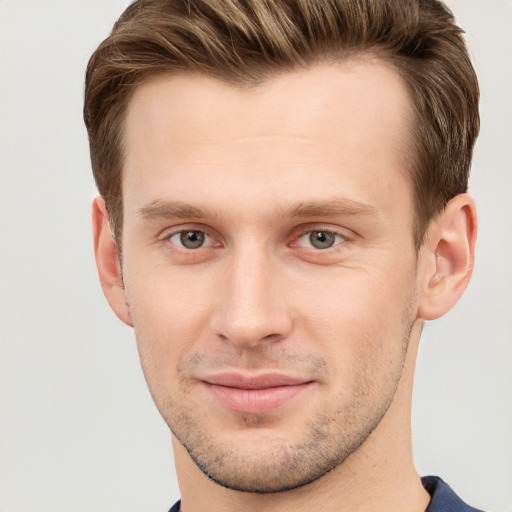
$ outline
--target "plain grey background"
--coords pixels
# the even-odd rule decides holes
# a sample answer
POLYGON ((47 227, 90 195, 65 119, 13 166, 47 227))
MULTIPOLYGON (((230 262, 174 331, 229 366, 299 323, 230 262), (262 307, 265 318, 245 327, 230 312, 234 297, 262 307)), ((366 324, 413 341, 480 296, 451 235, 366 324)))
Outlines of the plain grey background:
MULTIPOLYGON (((108 512, 166 511, 179 496, 172 458, 170 435, 150 399, 139 365, 132 331, 117 320, 102 296, 93 260, 89 207, 95 191, 90 169, 86 133, 81 117, 84 69, 89 56, 129 2, 125 0, 0 0, 0 186, 1 226, 0 451, 0 512, 108 512)), ((420 352, 414 400, 413 426, 415 455, 420 474, 440 474, 468 502, 494 512, 512 512, 512 22, 511 0, 450 0, 449 4, 464 28, 482 87, 482 129, 474 160, 471 190, 479 206, 480 228, 475 275, 465 298, 447 317, 426 326, 420 352)))

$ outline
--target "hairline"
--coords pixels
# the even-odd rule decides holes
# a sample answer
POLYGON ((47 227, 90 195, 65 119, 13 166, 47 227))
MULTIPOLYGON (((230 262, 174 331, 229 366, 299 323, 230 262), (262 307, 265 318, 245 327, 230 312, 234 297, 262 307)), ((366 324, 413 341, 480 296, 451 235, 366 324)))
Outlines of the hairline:
POLYGON ((362 60, 378 62, 385 65, 399 76, 407 93, 410 117, 406 120, 410 125, 409 136, 401 137, 396 151, 402 150, 402 158, 406 171, 405 176, 408 182, 412 197, 412 232, 415 247, 417 251, 421 248, 428 226, 434 220, 435 216, 430 217, 426 223, 421 221, 415 196, 417 184, 413 175, 418 164, 418 145, 420 137, 418 130, 418 125, 420 117, 415 104, 411 88, 405 75, 398 62, 400 58, 383 48, 375 46, 368 48, 349 48, 339 51, 337 56, 332 51, 321 54, 304 64, 287 67, 282 66, 275 69, 270 69, 259 79, 234 81, 223 77, 213 72, 176 66, 163 69, 148 70, 130 85, 131 89, 122 102, 122 114, 119 120, 119 155, 120 191, 115 202, 116 218, 112 219, 111 213, 107 205, 112 232, 120 253, 122 252, 122 240, 124 216, 123 185, 123 177, 126 154, 126 122, 130 104, 136 92, 141 86, 157 81, 162 78, 184 74, 189 76, 208 77, 218 81, 236 89, 252 89, 265 84, 282 76, 301 70, 308 70, 317 65, 324 63, 331 65, 349 60, 362 60))

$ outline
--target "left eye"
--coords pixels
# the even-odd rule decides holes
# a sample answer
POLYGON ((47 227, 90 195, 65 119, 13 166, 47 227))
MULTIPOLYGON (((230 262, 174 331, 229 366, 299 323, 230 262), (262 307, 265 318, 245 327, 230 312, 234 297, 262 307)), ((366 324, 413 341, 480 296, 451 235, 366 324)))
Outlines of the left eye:
POLYGON ((326 230, 315 230, 304 234, 299 239, 299 245, 306 247, 312 247, 316 249, 327 249, 339 244, 344 241, 344 238, 340 235, 334 232, 326 230))
POLYGON ((173 234, 169 237, 169 241, 174 244, 183 247, 187 249, 197 249, 209 244, 211 240, 209 236, 205 233, 201 231, 195 230, 184 230, 173 234))

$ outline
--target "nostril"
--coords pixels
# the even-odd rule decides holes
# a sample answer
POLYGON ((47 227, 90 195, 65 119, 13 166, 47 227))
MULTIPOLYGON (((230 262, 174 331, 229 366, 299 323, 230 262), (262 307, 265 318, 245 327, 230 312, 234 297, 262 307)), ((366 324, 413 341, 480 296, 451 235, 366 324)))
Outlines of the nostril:
POLYGON ((262 338, 262 340, 269 341, 278 341, 281 337, 282 339, 282 335, 276 334, 268 334, 262 338))

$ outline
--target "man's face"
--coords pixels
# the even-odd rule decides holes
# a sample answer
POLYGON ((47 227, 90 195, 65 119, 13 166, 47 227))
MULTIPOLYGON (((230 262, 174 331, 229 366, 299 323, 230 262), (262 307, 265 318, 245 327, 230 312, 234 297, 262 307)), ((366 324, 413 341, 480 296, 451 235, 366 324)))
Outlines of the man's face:
POLYGON ((125 290, 143 367, 154 400, 171 429, 201 469, 214 480, 232 489, 266 492, 288 489, 313 481, 340 464, 368 438, 392 403, 402 370, 412 325, 416 318, 416 258, 412 228, 413 211, 410 185, 401 154, 410 123, 409 101, 404 85, 396 72, 379 62, 358 60, 316 67, 282 75, 256 87, 237 89, 200 75, 186 74, 162 77, 139 87, 131 101, 126 122, 124 181, 123 271, 125 290))

